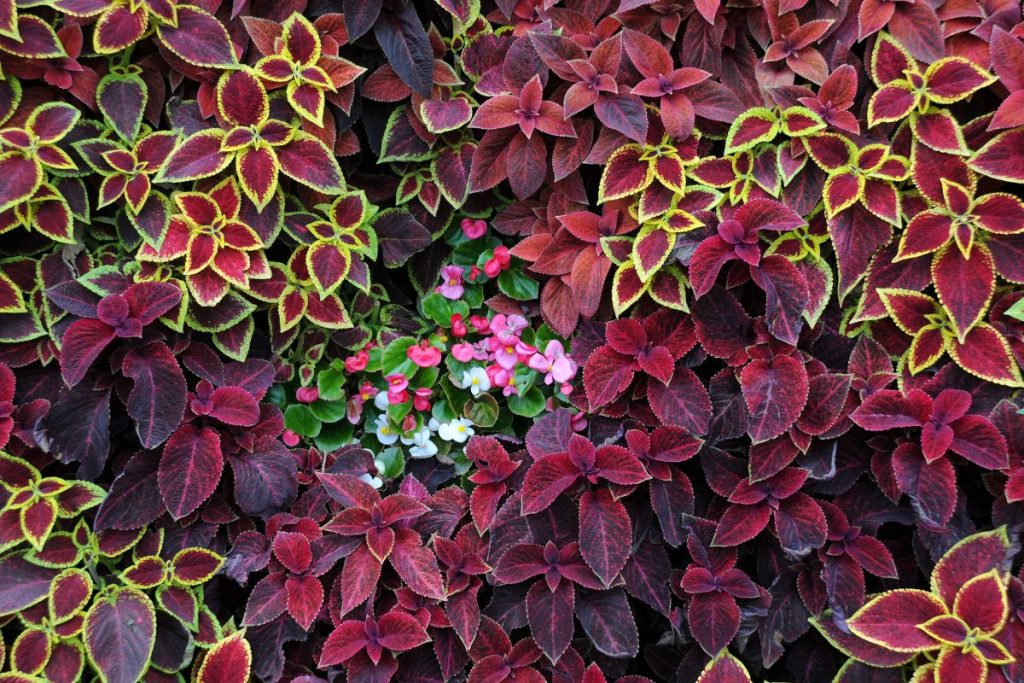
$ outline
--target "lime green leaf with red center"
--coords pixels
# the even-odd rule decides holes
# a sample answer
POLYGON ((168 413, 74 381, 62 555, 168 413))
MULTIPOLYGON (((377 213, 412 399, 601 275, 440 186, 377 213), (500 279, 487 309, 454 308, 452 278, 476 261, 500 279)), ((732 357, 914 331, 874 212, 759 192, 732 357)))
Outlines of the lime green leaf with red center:
POLYGON ((862 198, 866 181, 863 176, 848 169, 841 169, 827 177, 825 184, 823 196, 827 215, 831 217, 856 203, 862 198))
POLYGON ((968 331, 981 320, 994 293, 995 287, 995 268, 991 253, 986 246, 978 244, 974 247, 969 258, 965 258, 960 250, 948 245, 937 251, 932 263, 932 278, 939 299, 948 314, 959 341, 963 342, 968 331))
POLYGON ((48 610, 50 619, 53 623, 58 624, 66 622, 87 605, 92 596, 94 584, 90 575, 84 570, 77 568, 70 568, 63 571, 54 578, 51 584, 48 602, 48 610))
POLYGON ((225 136, 224 132, 218 129, 197 131, 181 142, 169 156, 154 180, 158 182, 179 183, 213 176, 226 168, 233 157, 232 153, 222 151, 222 142, 225 136))
POLYGON ((698 678, 696 683, 751 683, 752 680, 747 670, 740 660, 725 650, 706 665, 698 678))
POLYGON ((321 140, 309 134, 296 130, 293 137, 289 142, 276 149, 281 171, 286 175, 296 181, 322 193, 332 195, 341 193, 345 186, 344 177, 336 158, 321 140))
POLYGON ((472 117, 472 107, 467 98, 458 96, 446 100, 440 99, 423 100, 419 106, 420 117, 430 132, 436 135, 458 129, 468 124, 472 117))
POLYGON ((858 161, 858 150, 855 144, 845 136, 832 133, 825 133, 804 138, 804 146, 810 156, 818 166, 830 174, 853 165, 858 161))
POLYGON ((883 86, 895 80, 905 79, 907 70, 918 72, 917 61, 911 56, 909 52, 888 33, 880 33, 869 61, 869 70, 871 77, 878 86, 883 86))
POLYGON ((177 9, 177 21, 175 26, 166 25, 158 22, 157 33, 162 43, 178 57, 195 66, 210 68, 230 68, 238 66, 238 59, 231 39, 223 24, 215 17, 204 10, 194 6, 178 4, 177 9))
POLYGON ((945 57, 929 65, 924 75, 926 83, 925 93, 930 101, 943 104, 950 104, 966 98, 975 92, 995 82, 996 78, 970 60, 962 57, 945 57))
POLYGON ((25 126, 25 130, 35 137, 40 143, 52 144, 61 140, 71 131, 80 118, 80 111, 74 106, 59 102, 52 102, 38 106, 27 119, 25 126))
POLYGON ((57 506, 55 502, 47 497, 32 499, 19 510, 19 522, 23 536, 30 544, 38 550, 42 548, 51 532, 57 519, 57 506))
POLYGON ((640 279, 644 282, 648 282, 651 278, 666 261, 674 248, 676 241, 676 234, 664 229, 657 223, 648 223, 641 227, 633 242, 632 251, 632 262, 640 279))
POLYGON ((610 156, 605 165, 599 187, 599 203, 629 196, 641 192, 653 182, 654 172, 649 162, 643 158, 643 147, 636 144, 628 144, 618 149, 610 156))
POLYGON ((20 153, 12 151, 0 155, 0 176, 6 181, 0 185, 0 213, 31 198, 43 182, 45 175, 41 165, 33 160, 27 158, 20 153))
POLYGON ((185 585, 198 585, 209 581, 219 570, 224 562, 224 558, 213 551, 202 548, 187 548, 178 552, 170 562, 170 568, 174 580, 185 585))
POLYGON ((97 597, 85 618, 83 641, 90 661, 105 681, 126 681, 139 679, 147 667, 155 644, 156 628, 156 615, 154 607, 149 597, 137 589, 112 586, 97 597))
POLYGON ((989 324, 982 322, 974 326, 961 341, 951 334, 946 338, 946 349, 955 362, 968 373, 997 384, 1019 388, 1023 384, 1020 368, 1006 338, 997 330, 989 324))
POLYGON ((104 76, 97 89, 96 99, 97 105, 118 136, 123 140, 130 143, 137 139, 148 97, 148 88, 138 73, 128 71, 119 67, 104 76))
POLYGON ((868 122, 870 128, 882 123, 900 121, 909 115, 920 102, 920 97, 913 89, 909 82, 903 81, 895 81, 880 88, 871 96, 868 106, 868 122))
POLYGON ((612 283, 612 302, 616 315, 619 315, 639 300, 642 295, 651 287, 651 280, 645 281, 641 278, 633 260, 629 259, 619 265, 613 276, 612 283))
POLYGON ((149 13, 143 3, 133 6, 118 4, 114 4, 101 14, 94 27, 93 34, 93 49, 99 54, 113 54, 124 50, 141 39, 149 26, 149 13))
POLYGON ((218 81, 216 91, 218 109, 222 117, 231 125, 244 127, 255 126, 264 122, 269 114, 269 100, 266 90, 255 73, 247 69, 243 69, 225 73, 218 81))
POLYGON ((759 143, 770 141, 775 138, 781 128, 777 115, 772 111, 763 107, 756 107, 747 110, 736 119, 731 126, 727 135, 725 145, 725 153, 730 154, 748 150, 759 143))
POLYGON ((39 59, 62 58, 68 56, 63 44, 50 24, 39 17, 31 14, 19 14, 16 20, 16 30, 17 38, 5 35, 0 35, 0 51, 19 57, 31 59, 39 59))
POLYGON ((1001 527, 994 530, 976 533, 957 542, 939 559, 932 571, 930 579, 931 591, 944 600, 947 604, 952 605, 959 590, 972 578, 986 573, 994 569, 1007 569, 1012 548, 1006 527, 1001 527))
POLYGON ((272 148, 266 147, 254 147, 240 151, 236 157, 237 175, 241 188, 261 212, 269 204, 274 195, 277 188, 280 167, 276 154, 272 148))
POLYGON ((352 262, 348 249, 333 242, 319 242, 307 248, 306 257, 306 264, 313 281, 321 295, 326 296, 335 290, 344 280, 347 275, 352 262))
POLYGON ((245 637, 245 631, 241 630, 220 640, 209 649, 199 668, 197 679, 198 683, 247 683, 250 679, 250 674, 252 663, 252 655, 251 648, 245 637))
POLYGON ((968 580, 958 591, 952 607, 953 614, 960 619, 971 629, 976 629, 981 635, 990 636, 999 632, 1006 623, 1010 608, 1007 593, 1006 575, 996 568, 968 580))
POLYGON ((990 140, 977 151, 968 163, 971 169, 986 176, 1010 182, 1024 183, 1024 128, 1018 128, 1001 133, 990 140))
POLYGON ((917 140, 935 150, 943 153, 959 155, 968 155, 969 151, 959 124, 947 109, 932 110, 922 114, 917 114, 911 117, 911 127, 917 140))
POLYGON ((918 334, 921 330, 934 324, 933 318, 941 309, 933 298, 920 292, 890 288, 880 288, 878 293, 889 316, 899 329, 910 336, 918 334))
POLYGON ((828 126, 820 115, 806 107, 800 106, 793 106, 782 111, 782 132, 791 137, 800 137, 814 134, 823 130, 828 126))
POLYGON ((937 649, 942 645, 918 627, 934 618, 948 614, 947 606, 937 597, 926 591, 914 589, 898 589, 880 594, 869 601, 847 620, 847 624, 853 633, 863 639, 897 652, 920 652, 937 649))

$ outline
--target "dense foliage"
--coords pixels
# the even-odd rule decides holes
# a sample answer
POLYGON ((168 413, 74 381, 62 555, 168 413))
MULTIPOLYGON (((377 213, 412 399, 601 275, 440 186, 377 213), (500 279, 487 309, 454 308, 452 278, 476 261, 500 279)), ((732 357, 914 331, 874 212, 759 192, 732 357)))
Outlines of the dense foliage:
POLYGON ((1024 683, 1024 393, 1024 24, 1019 2, 935 0, 334 0, 0 0, 0 683, 178 681, 645 683, 673 682, 1024 683))

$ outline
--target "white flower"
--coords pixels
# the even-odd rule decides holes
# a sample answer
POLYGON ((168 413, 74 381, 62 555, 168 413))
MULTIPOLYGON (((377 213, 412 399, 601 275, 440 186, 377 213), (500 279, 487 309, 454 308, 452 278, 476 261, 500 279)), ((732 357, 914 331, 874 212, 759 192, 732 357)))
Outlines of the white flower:
POLYGON ((427 426, 431 432, 435 433, 440 429, 440 424, 435 417, 431 417, 427 423, 427 426))
POLYGON ((427 458, 437 454, 438 449, 431 439, 432 434, 430 429, 427 425, 423 425, 419 430, 412 432, 409 436, 403 435, 400 441, 405 445, 411 445, 410 451, 410 456, 414 458, 427 458))
POLYGON ((473 396, 477 396, 482 392, 488 391, 491 387, 490 380, 484 368, 480 367, 474 367, 469 370, 464 372, 461 381, 462 388, 469 388, 473 396))
POLYGON ((375 395, 374 400, 374 404, 377 409, 383 411, 387 409, 389 404, 388 395, 387 391, 380 391, 375 395))
POLYGON ((384 445, 391 445, 398 441, 400 435, 397 430, 390 426, 387 416, 382 414, 377 417, 376 422, 376 435, 379 441, 384 445))
POLYGON ((474 433, 471 421, 465 418, 457 418, 448 423, 441 424, 438 430, 438 434, 442 439, 459 443, 465 443, 474 433))
POLYGON ((358 478, 367 483, 373 487, 373 488, 378 489, 383 486, 383 482, 381 478, 365 473, 358 478))

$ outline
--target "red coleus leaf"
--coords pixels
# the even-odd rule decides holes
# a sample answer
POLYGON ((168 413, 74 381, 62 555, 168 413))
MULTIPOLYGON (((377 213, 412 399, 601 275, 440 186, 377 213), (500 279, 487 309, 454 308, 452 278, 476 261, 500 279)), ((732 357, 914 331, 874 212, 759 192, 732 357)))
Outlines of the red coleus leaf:
POLYGON ((613 498, 611 492, 604 487, 593 491, 588 491, 580 498, 580 550, 586 563, 605 584, 609 585, 614 578, 624 567, 628 558, 632 534, 632 525, 624 505, 613 498))
POLYGON ((253 658, 250 644, 245 638, 243 632, 237 632, 217 642, 207 653, 198 672, 198 682, 203 683, 212 683, 216 682, 231 683, 243 683, 248 680, 253 658))
POLYGON ((917 652, 938 649, 939 643, 917 626, 946 613, 948 608, 940 600, 929 592, 913 589, 897 589, 877 596, 872 599, 846 621, 853 634, 868 641, 898 652, 917 652))
POLYGON ((755 442, 765 441, 783 433, 798 419, 806 404, 809 388, 806 371, 802 363, 790 356, 776 356, 770 359, 757 359, 745 366, 740 376, 740 381, 745 401, 750 414, 749 433, 755 442))
POLYGON ((175 519, 180 519, 193 511, 209 497, 217 487, 224 464, 220 438, 216 431, 208 427, 199 428, 193 425, 184 425, 172 434, 165 445, 158 472, 159 489, 167 509, 175 519))
POLYGON ((394 654, 412 649, 430 640, 420 622, 410 615, 396 610, 382 614, 378 620, 368 616, 365 621, 345 621, 338 625, 325 641, 319 664, 321 668, 348 661, 358 653, 363 652, 375 663, 379 662, 385 650, 394 654))

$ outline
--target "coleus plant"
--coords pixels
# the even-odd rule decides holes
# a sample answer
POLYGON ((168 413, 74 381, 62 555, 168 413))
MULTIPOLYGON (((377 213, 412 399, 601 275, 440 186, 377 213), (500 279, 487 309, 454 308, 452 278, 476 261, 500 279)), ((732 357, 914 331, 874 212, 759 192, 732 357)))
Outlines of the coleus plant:
POLYGON ((1006 605, 1002 628, 946 588, 932 590, 936 632, 907 625, 919 653, 872 643, 880 598, 919 590, 918 574, 980 528, 1019 533, 1024 444, 1018 387, 1024 351, 1019 191, 1024 141, 1013 106, 1021 89, 1021 9, 1011 4, 766 2, 759 4, 531 1, 308 4, 55 1, 44 6, 0 1, 0 169, 11 182, 1 187, 0 361, 0 439, 11 453, 3 503, 0 604, 12 657, 4 680, 281 680, 655 681, 1018 679, 1021 644, 1021 588, 997 531, 1003 559, 953 579, 1006 605), (763 213, 782 217, 778 230, 759 224, 763 213), (242 588, 211 578, 219 568, 242 588))
POLYGON ((930 590, 899 589, 876 595, 846 621, 849 630, 859 643, 853 646, 854 657, 861 643, 895 654, 906 662, 912 662, 918 653, 931 652, 932 661, 915 666, 914 676, 920 680, 949 681, 989 681, 1003 678, 1002 668, 1017 662, 1012 648, 1017 641, 1013 634, 1021 629, 1019 615, 1010 608, 1008 593, 1010 583, 1020 581, 1007 573, 1005 568, 1014 551, 1003 529, 967 537, 956 544, 937 562, 931 574, 930 590))

